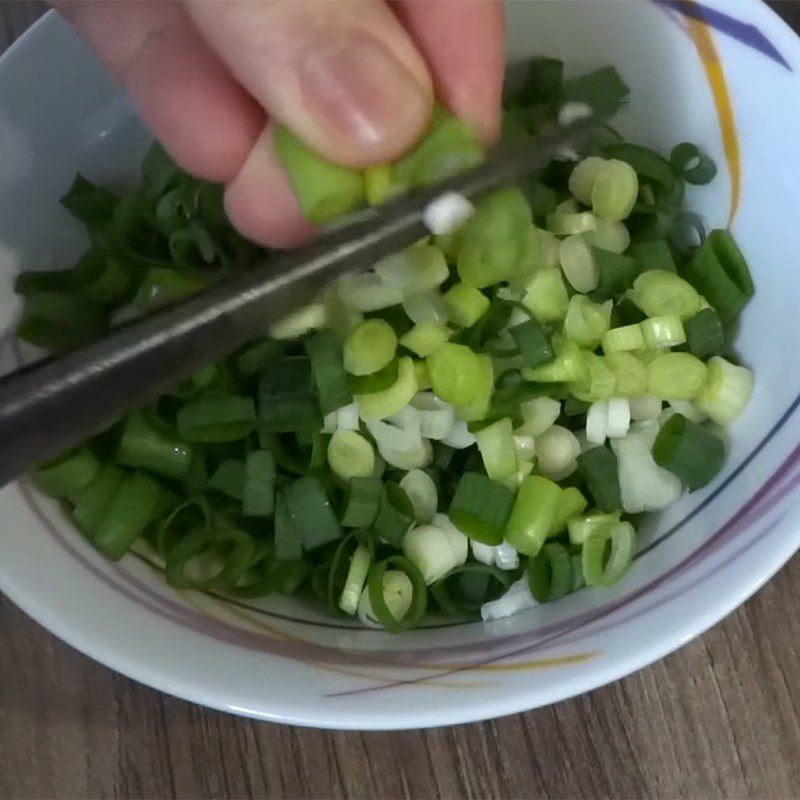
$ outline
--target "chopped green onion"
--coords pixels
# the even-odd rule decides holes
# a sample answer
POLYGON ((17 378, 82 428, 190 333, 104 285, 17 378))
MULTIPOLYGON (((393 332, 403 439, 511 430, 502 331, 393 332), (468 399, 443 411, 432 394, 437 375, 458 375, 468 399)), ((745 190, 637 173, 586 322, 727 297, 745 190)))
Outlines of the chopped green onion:
POLYGON ((586 366, 581 349, 572 341, 554 337, 553 344, 556 358, 548 364, 535 368, 524 367, 521 371, 523 379, 528 381, 545 382, 568 382, 581 380, 585 376, 586 366))
POLYGON ((431 524, 415 527, 406 534, 402 544, 404 553, 419 569, 427 585, 434 584, 453 569, 463 564, 467 557, 469 546, 467 537, 453 526, 445 516, 443 524, 431 524))
POLYGON ((374 374, 385 367, 394 359, 397 346, 397 337, 391 326, 381 319, 376 318, 364 321, 351 331, 344 344, 344 367, 349 374, 358 376, 374 374))
POLYGON ((47 291, 26 297, 21 319, 17 331, 19 338, 28 343, 51 351, 60 351, 76 349, 103 335, 107 328, 107 314, 100 306, 81 296, 71 294, 47 291))
MULTIPOLYGON (((596 348, 610 327, 612 305, 610 301, 602 305, 594 303, 585 295, 576 294, 570 299, 564 323, 564 336, 582 347, 592 349, 596 348)), ((535 363, 529 366, 537 366, 535 363)))
POLYGON ((638 263, 630 254, 626 255, 617 254, 595 246, 592 250, 595 263, 597 267, 599 278, 596 289, 598 295, 604 298, 615 298, 629 289, 640 272, 640 267, 638 263))
POLYGON ((304 343, 310 362, 318 397, 320 411, 324 416, 349 404, 352 400, 348 387, 343 358, 342 349, 331 331, 321 331, 306 339, 304 343))
POLYGON ((338 606, 341 610, 350 615, 355 614, 362 591, 366 581, 371 561, 370 550, 363 545, 359 545, 352 556, 344 587, 341 593, 338 606))
POLYGON ((504 418, 482 428, 475 433, 478 448, 481 454, 486 472, 490 479, 498 481, 517 471, 517 463, 512 422, 509 418, 504 418))
MULTIPOLYGON (((412 469, 399 482, 399 487, 405 492, 412 504, 415 521, 419 523, 427 523, 431 521, 436 513, 438 506, 438 493, 436 484, 427 472, 420 469, 412 469)), ((441 454, 441 448, 436 452, 441 454)))
POLYGON ((313 330, 321 328, 325 325, 327 312, 325 305, 321 301, 300 308, 288 314, 282 316, 268 328, 268 333, 271 338, 277 340, 287 340, 299 338, 313 330))
POLYGON ((610 512, 622 507, 621 501, 617 459, 613 452, 606 447, 600 446, 588 450, 580 454, 577 459, 579 473, 584 480, 597 506, 604 511, 610 512))
POLYGON ((286 172, 304 216, 311 222, 317 224, 328 222, 357 208, 363 203, 365 194, 363 177, 360 172, 330 162, 313 152, 284 126, 276 126, 274 134, 274 145, 280 161, 286 172))
POLYGON ((640 324, 634 324, 616 328, 612 328, 605 333, 602 340, 602 347, 605 354, 642 350, 645 346, 644 336, 640 324))
POLYGON ((528 580, 531 593, 536 601, 542 603, 554 600, 569 593, 573 586, 573 573, 571 557, 563 545, 556 543, 547 543, 542 546, 540 551, 528 561, 528 580))
POLYGON ((313 375, 310 362, 307 358, 294 356, 284 358, 270 365, 260 376, 258 390, 259 429, 265 432, 274 433, 320 430, 322 426, 322 418, 313 386, 313 375))
POLYGON ((145 276, 133 301, 135 305, 143 311, 149 312, 180 301, 200 292, 206 287, 206 282, 200 277, 176 272, 173 268, 151 268, 145 276))
POLYGON ((276 473, 276 463, 273 455, 270 451, 262 450, 252 450, 246 453, 243 494, 243 514, 247 517, 266 517, 272 515, 274 508, 276 473))
POLYGON ((490 308, 490 299, 478 289, 463 283, 456 283, 444 294, 443 299, 450 321, 459 327, 468 328, 475 324, 490 308))
POLYGON ((378 206, 401 193, 407 188, 396 182, 391 165, 377 165, 366 168, 363 173, 365 193, 367 202, 370 206, 378 206))
POLYGON ((234 499, 242 501, 243 497, 245 478, 245 467, 244 462, 234 459, 224 459, 219 465, 216 470, 209 479, 208 486, 213 489, 234 499))
POLYGON ((238 354, 234 360, 237 371, 242 375, 248 377, 258 374, 269 364, 285 354, 287 344, 269 339, 264 339, 249 346, 238 354))
POLYGON ((572 487, 563 488, 559 496, 555 510, 552 524, 547 534, 547 538, 558 536, 567 529, 568 523, 583 513, 589 503, 577 487, 572 487))
POLYGON ((592 514, 572 519, 568 521, 567 525, 571 544, 575 546, 582 546, 588 537, 596 532, 603 531, 609 528, 620 521, 621 512, 617 511, 612 513, 602 514, 592 514))
POLYGON ((672 167, 668 161, 650 149, 637 145, 623 142, 605 146, 605 154, 612 158, 622 160, 631 166, 639 176, 668 188, 672 186, 675 179, 672 167))
POLYGON ((487 477, 478 473, 467 472, 462 475, 449 509, 448 516, 452 523, 469 538, 492 546, 499 545, 502 541, 506 525, 514 500, 514 494, 500 483, 491 480, 487 477))
POLYGON ((723 441, 712 432, 689 420, 681 414, 675 413, 663 424, 655 440, 652 451, 655 462, 675 475, 692 490, 701 488, 709 483, 722 469, 725 457, 723 441))
POLYGON ((425 320, 419 323, 415 324, 413 328, 401 337, 400 344, 410 350, 416 355, 422 358, 432 355, 437 350, 450 338, 451 332, 445 325, 431 320, 425 320))
POLYGON ((253 562, 255 544, 251 536, 242 530, 230 527, 223 527, 218 530, 202 529, 195 530, 177 543, 167 556, 165 571, 167 581, 173 588, 206 591, 223 591, 232 587, 245 573, 253 562))
POLYGON ((600 116, 607 116, 616 113, 627 101, 630 91, 614 67, 603 67, 564 82, 561 99, 562 103, 573 102, 586 103, 600 116))
POLYGON ((696 314, 701 308, 700 297, 691 284, 671 272, 660 270, 649 270, 644 272, 635 280, 630 296, 636 305, 649 317, 657 316, 676 315, 683 321, 696 314))
POLYGON ((466 223, 460 237, 457 264, 458 273, 462 283, 479 289, 501 281, 512 279, 518 271, 529 247, 529 232, 532 221, 530 210, 522 193, 515 189, 501 189, 487 195, 480 200, 473 215, 466 223))
POLYGON ((539 552, 553 525, 561 491, 560 487, 555 482, 540 476, 528 476, 521 483, 508 520, 505 533, 506 539, 516 550, 525 555, 534 556, 539 552))
POLYGON ((337 430, 332 436, 328 445, 327 454, 327 459, 331 469, 340 479, 347 480, 358 477, 363 478, 369 477, 373 474, 375 463, 375 452, 369 441, 356 431, 350 430, 337 430))
POLYGON ((134 413, 126 419, 119 445, 114 460, 123 465, 155 472, 166 477, 179 479, 184 477, 189 473, 193 456, 193 448, 175 439, 167 439, 149 425, 140 413, 134 413))
POLYGON ((561 242, 559 254, 560 263, 565 276, 570 284, 577 292, 586 293, 593 291, 597 287, 599 280, 599 270, 594 258, 590 245, 586 237, 580 234, 569 235, 561 242))
POLYGON ((684 327, 679 316, 671 314, 660 316, 654 316, 642 321, 640 325, 646 348, 651 349, 663 349, 683 344, 687 339, 684 327))
POLYGON ((448 342, 426 359, 426 363, 431 384, 435 393, 443 400, 454 405, 466 405, 472 401, 480 386, 481 362, 477 354, 466 346, 448 342))
POLYGON ((590 212, 583 212, 575 211, 573 212, 557 211, 547 216, 547 228, 548 232, 556 236, 569 236, 585 234, 589 234, 595 231, 597 227, 597 221, 595 216, 590 212))
POLYGON ((370 375, 360 376, 348 375, 348 386, 350 390, 354 395, 365 394, 370 394, 387 390, 397 382, 398 376, 398 360, 396 359, 377 372, 370 375))
POLYGON ((374 265, 375 273, 388 285, 401 287, 405 292, 411 294, 433 290, 449 279, 450 273, 444 254, 438 247, 426 244, 416 244, 382 259, 374 265))
POLYGON ((569 178, 568 185, 569 190, 574 197, 586 206, 591 205, 591 193, 595 178, 599 170, 605 164, 605 159, 594 156, 589 156, 576 164, 571 173, 569 178))
POLYGON ((316 476, 310 475, 295 480, 284 489, 286 506, 289 515, 290 525, 299 535, 304 549, 309 552, 341 537, 341 530, 328 498, 320 481, 316 476))
POLYGON ((707 375, 707 369, 705 364, 694 356, 688 353, 675 352, 660 355, 647 365, 648 381, 648 394, 663 399, 692 399, 697 397, 704 385, 707 375))
POLYGON ((79 490, 70 494, 70 499, 75 505, 72 515, 79 529, 90 537, 108 507, 117 495, 126 475, 125 471, 114 464, 104 464, 90 483, 79 490))
POLYGON ((179 433, 186 442, 227 442, 236 441, 245 437, 255 429, 256 421, 255 405, 251 397, 228 396, 197 398, 179 409, 176 419, 179 433))
POLYGON ((712 308, 703 308, 695 315, 686 321, 684 325, 688 350, 697 357, 703 359, 718 355, 724 346, 725 340, 723 328, 718 315, 712 308))
POLYGON ((482 605, 497 599, 508 589, 511 583, 511 572, 483 563, 468 562, 453 569, 433 584, 430 588, 431 595, 443 611, 450 616, 456 617, 473 615, 479 612, 482 605))
POLYGON ((157 482, 142 473, 133 473, 123 479, 118 491, 105 509, 93 530, 89 532, 92 543, 102 554, 113 560, 118 560, 126 553, 152 520, 161 491, 157 482))
MULTIPOLYGON (((404 356, 398 359, 397 367, 398 371, 397 379, 389 388, 368 394, 360 394, 355 397, 358 404, 360 417, 365 420, 376 420, 383 419, 396 413, 407 405, 418 390, 418 386, 414 364, 411 358, 404 356)), ((437 357, 439 350, 433 357, 437 357)))
POLYGON ((377 537, 395 546, 399 547, 405 535, 414 522, 415 518, 413 504, 403 489, 396 483, 389 481, 384 484, 376 517, 372 526, 377 537))
POLYGON ((292 484, 277 493, 275 501, 274 536, 275 557, 281 561, 286 561, 298 559, 302 556, 303 546, 301 532, 295 523, 288 501, 288 491, 292 484))
POLYGON ((397 633, 414 628, 420 623, 427 607, 427 587, 420 571, 409 559, 401 556, 392 556, 384 561, 371 567, 368 574, 367 582, 368 596, 371 608, 378 622, 390 632, 397 633), (389 580, 391 573, 398 573, 405 575, 404 585, 395 580, 389 580), (411 588, 411 597, 407 586, 410 582, 411 588))
POLYGON ((596 173, 591 190, 591 203, 594 213, 600 218, 610 222, 620 222, 629 216, 637 200, 639 186, 637 174, 633 167, 625 161, 616 159, 611 159, 604 162, 596 173))
POLYGON ((523 361, 526 366, 533 368, 539 367, 552 362, 555 357, 552 341, 539 322, 534 317, 508 329, 516 344, 523 361))
POLYGON ((543 269, 534 274, 522 300, 523 305, 542 323, 554 322, 562 320, 566 314, 569 297, 560 269, 543 269))
POLYGON ((753 295, 754 287, 747 263, 730 233, 718 229, 711 232, 690 261, 682 270, 682 274, 715 309, 724 325, 735 318, 753 295))
POLYGON ((608 365, 604 358, 591 352, 584 352, 582 356, 584 365, 584 372, 580 378, 569 383, 569 389, 574 396, 580 400, 591 403, 609 398, 613 395, 616 383, 616 374, 608 365))
POLYGON ((715 356, 708 361, 707 379, 695 401, 697 408, 719 425, 728 426, 741 416, 751 397, 754 383, 752 372, 746 368, 734 365, 723 358, 715 356))
POLYGON ((704 185, 710 183, 716 175, 717 169, 713 160, 692 143, 684 142, 675 146, 670 155, 670 162, 676 173, 688 183, 695 185, 704 185))
POLYGON ((372 526, 377 515, 383 493, 383 484, 380 479, 371 477, 361 478, 357 477, 351 479, 348 485, 341 522, 342 526, 350 528, 368 528, 372 526))
POLYGON ((626 226, 621 222, 610 222, 606 220, 598 218, 596 221, 596 227, 595 231, 587 235, 588 240, 594 248, 599 249, 619 255, 624 253, 628 248, 630 244, 630 234, 626 226))
POLYGON ((656 270, 676 272, 676 266, 669 245, 662 240, 656 239, 654 240, 632 243, 626 254, 637 261, 639 271, 656 270))
POLYGON ((589 535, 582 545, 582 564, 584 579, 587 586, 612 586, 620 580, 631 565, 635 548, 635 531, 629 522, 619 522, 607 528, 602 528, 589 535))
POLYGON ((32 471, 32 478, 34 483, 40 491, 52 497, 58 498, 65 497, 89 485, 97 475, 102 467, 90 450, 84 446, 75 448, 65 450, 54 459, 40 464, 32 471))
POLYGON ((613 396, 632 398, 639 397, 647 392, 647 369, 640 359, 630 352, 610 352, 605 355, 605 363, 614 373, 615 381, 613 396))

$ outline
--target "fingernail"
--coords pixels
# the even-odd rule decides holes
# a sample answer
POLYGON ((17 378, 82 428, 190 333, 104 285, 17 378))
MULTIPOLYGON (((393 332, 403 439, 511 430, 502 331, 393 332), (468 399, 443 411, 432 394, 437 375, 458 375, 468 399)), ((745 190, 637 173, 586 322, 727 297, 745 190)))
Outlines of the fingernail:
POLYGON ((364 30, 349 29, 322 48, 309 52, 300 64, 300 85, 304 101, 311 112, 331 133, 351 139, 354 145, 382 154, 392 156, 409 145, 425 126, 430 112, 430 94, 397 58, 391 50, 364 30))

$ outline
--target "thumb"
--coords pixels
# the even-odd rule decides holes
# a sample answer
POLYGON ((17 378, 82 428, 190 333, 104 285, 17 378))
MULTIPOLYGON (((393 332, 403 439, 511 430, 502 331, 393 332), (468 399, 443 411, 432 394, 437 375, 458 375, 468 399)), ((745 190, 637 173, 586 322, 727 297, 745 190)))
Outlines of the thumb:
POLYGON ((202 0, 185 4, 187 11, 207 41, 239 81, 272 116, 293 130, 308 146, 337 163, 359 166, 388 161, 403 152, 419 137, 428 122, 432 106, 432 86, 426 67, 400 23, 380 0, 263 0, 256 2, 202 0))

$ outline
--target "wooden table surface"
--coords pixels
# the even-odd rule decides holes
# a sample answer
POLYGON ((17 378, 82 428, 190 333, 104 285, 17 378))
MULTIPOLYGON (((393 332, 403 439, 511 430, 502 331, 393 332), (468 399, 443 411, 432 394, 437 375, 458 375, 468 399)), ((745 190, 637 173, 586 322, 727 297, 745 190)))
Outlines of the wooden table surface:
MULTIPOLYGON (((796 558, 746 605, 698 640, 637 674, 584 696, 551 707, 482 724, 403 733, 331 733, 249 721, 204 709, 148 689, 104 668, 57 640, 0 595, 0 798, 312 797, 397 798, 459 797, 800 798, 800 621, 800 560, 796 558)), ((42 10, 36 3, 0 2, 0 49, 19 34, 42 10)), ((800 28, 800 5, 785 3, 777 9, 800 28)))

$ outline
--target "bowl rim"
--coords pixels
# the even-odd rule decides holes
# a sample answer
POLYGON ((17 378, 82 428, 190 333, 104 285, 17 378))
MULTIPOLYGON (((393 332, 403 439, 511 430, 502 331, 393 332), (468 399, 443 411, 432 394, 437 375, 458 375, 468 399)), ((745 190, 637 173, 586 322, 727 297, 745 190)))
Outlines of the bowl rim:
MULTIPOLYGON (((234 706, 218 689, 198 679, 165 675, 151 659, 108 649, 106 641, 96 636, 85 623, 60 613, 59 609, 43 601, 36 588, 20 581, 0 563, 0 589, 24 612, 56 636, 94 660, 141 683, 179 698, 230 713, 288 724, 330 729, 375 730, 419 728, 479 721, 522 711, 547 703, 567 699, 615 681, 660 659, 702 634, 748 599, 772 577, 800 547, 800 526, 795 526, 795 536, 777 540, 775 546, 753 559, 750 574, 752 580, 718 593, 694 615, 682 618, 667 634, 644 645, 638 645, 618 654, 598 672, 584 671, 562 683, 549 700, 533 700, 527 691, 509 692, 500 697, 475 695, 443 720, 439 711, 435 720, 420 709, 410 711, 396 722, 350 711, 335 713, 318 710, 303 714, 296 709, 282 709, 279 699, 271 712, 234 706)), ((762 0, 748 0, 742 4, 751 9, 756 7, 786 52, 800 52, 800 36, 762 0)), ((16 53, 28 46, 59 18, 57 12, 50 10, 16 39, 0 58, 0 69, 16 53)))

